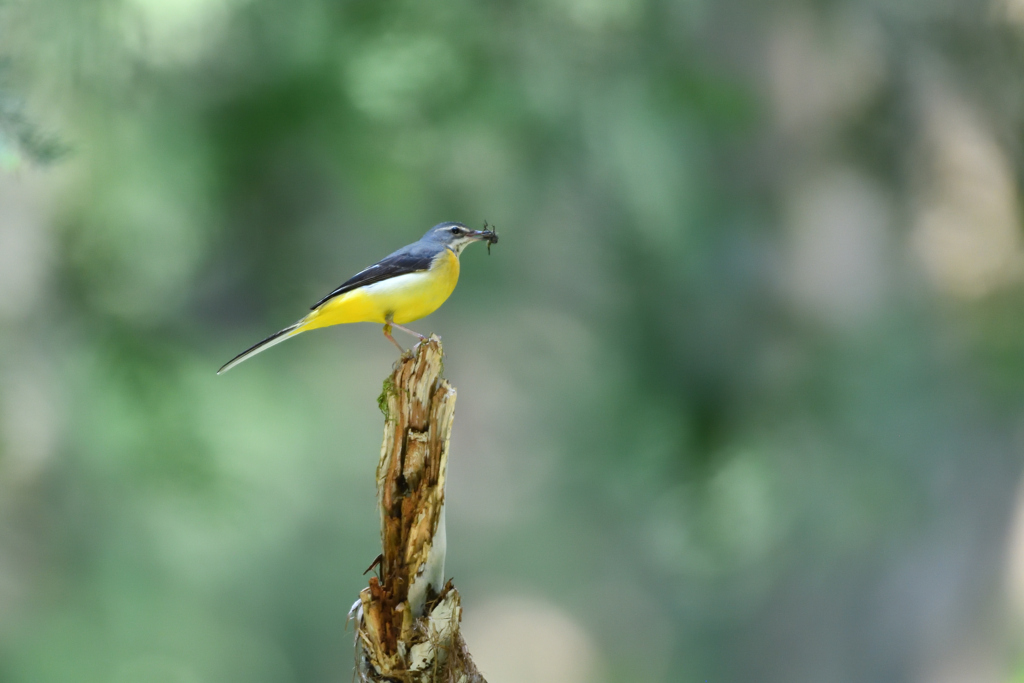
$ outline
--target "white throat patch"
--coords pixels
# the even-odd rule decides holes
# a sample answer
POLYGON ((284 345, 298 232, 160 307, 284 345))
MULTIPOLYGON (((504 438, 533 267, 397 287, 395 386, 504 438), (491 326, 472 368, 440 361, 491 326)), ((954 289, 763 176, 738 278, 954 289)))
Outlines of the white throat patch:
POLYGON ((460 240, 454 241, 447 246, 454 252, 456 256, 460 256, 462 250, 469 244, 477 240, 470 238, 461 238, 460 240))

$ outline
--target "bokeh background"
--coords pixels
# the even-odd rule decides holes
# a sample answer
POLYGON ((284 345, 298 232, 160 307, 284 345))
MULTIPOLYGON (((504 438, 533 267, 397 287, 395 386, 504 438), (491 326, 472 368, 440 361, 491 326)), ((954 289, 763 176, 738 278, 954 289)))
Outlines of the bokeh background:
POLYGON ((445 219, 499 226, 501 244, 464 253, 461 284, 444 308, 415 327, 445 338, 447 375, 460 391, 450 472, 448 571, 464 596, 466 640, 490 682, 1024 682, 1024 245, 1020 196, 1024 165, 1024 3, 1020 0, 675 0, 449 0, 0 0, 0 682, 298 683, 351 680, 352 634, 344 619, 379 548, 373 479, 383 421, 375 401, 396 354, 373 324, 305 334, 218 378, 213 371, 241 349, 298 318, 309 305, 353 273, 445 219))

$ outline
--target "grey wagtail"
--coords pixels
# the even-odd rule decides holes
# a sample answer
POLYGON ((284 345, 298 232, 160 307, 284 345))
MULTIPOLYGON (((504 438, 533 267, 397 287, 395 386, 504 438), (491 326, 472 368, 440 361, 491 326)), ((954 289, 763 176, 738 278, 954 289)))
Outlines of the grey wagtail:
POLYGON ((384 323, 384 334, 400 351, 405 352, 391 334, 392 326, 424 340, 423 336, 401 325, 425 317, 440 307, 452 293, 457 283, 460 269, 459 254, 469 244, 476 241, 487 241, 489 246, 499 241, 495 230, 472 230, 460 223, 446 222, 434 226, 419 240, 394 252, 375 264, 359 272, 314 305, 311 312, 299 321, 261 341, 226 363, 216 374, 223 373, 251 357, 302 332, 333 325, 358 322, 384 323))

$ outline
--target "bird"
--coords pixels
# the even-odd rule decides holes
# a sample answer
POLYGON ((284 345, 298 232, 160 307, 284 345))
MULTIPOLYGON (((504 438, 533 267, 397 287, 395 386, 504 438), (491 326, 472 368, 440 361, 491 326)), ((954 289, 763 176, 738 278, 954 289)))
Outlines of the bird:
POLYGON ((402 325, 422 318, 437 310, 449 297, 457 284, 460 268, 459 256, 464 248, 473 242, 486 241, 489 246, 498 242, 497 232, 485 223, 483 230, 473 230, 458 222, 443 222, 431 228, 419 240, 392 253, 373 265, 359 272, 313 305, 310 313, 295 323, 264 339, 227 362, 217 371, 220 375, 261 352, 303 332, 333 325, 360 322, 382 322, 384 334, 403 354, 403 349, 390 333, 394 327, 425 341, 426 337, 402 325))

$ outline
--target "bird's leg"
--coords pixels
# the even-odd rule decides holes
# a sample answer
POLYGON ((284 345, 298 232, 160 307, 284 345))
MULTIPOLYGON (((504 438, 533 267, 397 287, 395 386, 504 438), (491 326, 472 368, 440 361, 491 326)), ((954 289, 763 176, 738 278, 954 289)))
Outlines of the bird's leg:
POLYGON ((404 350, 393 337, 391 334, 392 323, 385 323, 383 330, 384 336, 389 340, 397 347, 401 354, 405 354, 404 350))
POLYGON ((428 338, 410 329, 396 323, 390 320, 388 324, 407 333, 418 338, 420 342, 426 342, 428 338))

